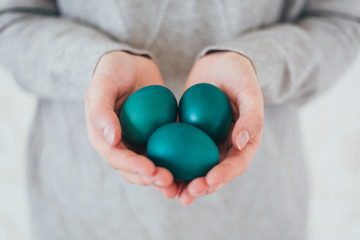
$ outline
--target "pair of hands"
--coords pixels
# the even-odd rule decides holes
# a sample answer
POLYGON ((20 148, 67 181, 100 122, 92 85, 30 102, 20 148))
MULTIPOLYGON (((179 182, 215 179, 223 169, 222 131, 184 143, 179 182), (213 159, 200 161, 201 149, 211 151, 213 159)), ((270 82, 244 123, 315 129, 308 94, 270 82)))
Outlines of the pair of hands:
POLYGON ((253 67, 250 61, 238 53, 230 52, 217 52, 206 55, 198 60, 194 65, 189 75, 183 91, 198 83, 209 83, 217 86, 225 92, 231 103, 233 114, 233 123, 228 138, 218 146, 220 154, 220 163, 210 170, 206 176, 195 179, 188 183, 175 182, 171 173, 165 168, 157 167, 145 156, 128 149, 121 140, 121 127, 117 115, 123 103, 136 90, 149 85, 164 85, 161 75, 156 64, 150 59, 120 51, 106 53, 100 60, 96 69, 92 80, 88 88, 85 101, 87 128, 90 142, 111 167, 119 171, 125 180, 131 183, 155 187, 159 191, 167 198, 173 198, 177 195, 180 202, 184 205, 190 205, 196 197, 206 194, 210 194, 218 190, 231 180, 245 172, 261 142, 263 125, 264 105, 261 90, 253 67))

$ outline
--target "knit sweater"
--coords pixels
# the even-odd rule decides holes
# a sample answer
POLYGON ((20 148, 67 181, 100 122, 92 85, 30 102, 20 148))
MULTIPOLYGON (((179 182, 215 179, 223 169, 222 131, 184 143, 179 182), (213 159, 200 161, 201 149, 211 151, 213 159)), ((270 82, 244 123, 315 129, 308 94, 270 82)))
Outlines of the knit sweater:
POLYGON ((357 55, 360 39, 360 4, 358 0, 256 0, 172 1, 108 0, 104 1, 86 0, 12 0, 0 2, 0 62, 13 72, 20 86, 39 98, 30 136, 27 159, 29 195, 34 239, 108 239, 204 240, 217 239, 295 240, 306 239, 307 181, 299 128, 298 107, 331 86, 357 55), (265 123, 262 143, 247 171, 216 193, 199 198, 190 207, 183 207, 175 200, 165 199, 153 188, 130 184, 123 180, 119 173, 108 166, 91 146, 87 137, 83 99, 96 64, 103 54, 114 50, 122 50, 148 55, 157 62, 166 84, 179 98, 186 77, 196 59, 213 50, 230 50, 248 57, 254 65, 265 101, 265 123))

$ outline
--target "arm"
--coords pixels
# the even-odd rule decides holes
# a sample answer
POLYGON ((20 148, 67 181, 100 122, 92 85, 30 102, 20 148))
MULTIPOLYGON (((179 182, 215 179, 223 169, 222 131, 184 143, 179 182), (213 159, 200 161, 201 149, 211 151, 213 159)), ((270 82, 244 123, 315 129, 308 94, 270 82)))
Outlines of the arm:
POLYGON ((249 32, 228 43, 208 47, 201 52, 200 56, 213 50, 228 50, 240 53, 250 59, 254 65, 264 98, 265 105, 276 105, 288 102, 297 103, 304 103, 317 93, 322 91, 329 87, 351 63, 358 53, 360 38, 360 3, 356 0, 339 1, 335 0, 324 1, 310 0, 304 9, 299 20, 293 23, 288 22, 249 32))
POLYGON ((74 21, 69 19, 62 18, 57 15, 57 9, 54 1, 46 1, 28 0, 26 4, 19 0, 13 0, 8 3, 0 5, 0 64, 2 64, 14 73, 16 79, 23 88, 41 97, 48 98, 65 99, 69 100, 73 99, 80 100, 84 99, 85 93, 96 65, 101 56, 107 52, 115 50, 125 50, 141 54, 147 54, 145 52, 134 49, 125 44, 118 42, 109 36, 96 29, 74 21))
POLYGON ((127 45, 116 41, 98 30, 71 20, 58 17, 55 2, 50 0, 28 0, 26 5, 16 5, 20 0, 13 1, 6 6, 6 10, 0 10, 0 64, 3 64, 13 72, 20 85, 27 90, 34 93, 43 98, 47 98, 67 100, 85 100, 85 105, 88 135, 90 142, 109 165, 116 170, 129 182, 163 188, 162 192, 166 197, 173 198, 177 192, 177 187, 170 172, 165 169, 157 167, 147 158, 128 149, 121 141, 121 127, 116 113, 120 106, 131 93, 142 87, 153 84, 164 84, 156 64, 151 59, 138 55, 147 55, 147 52, 134 49, 127 45), (136 54, 125 53, 128 51, 136 54))
POLYGON ((341 2, 334 0, 323 1, 311 0, 303 12, 303 17, 296 23, 284 23, 247 33, 229 43, 208 47, 201 52, 201 57, 193 67, 185 85, 185 89, 199 82, 208 82, 219 86, 228 96, 233 107, 233 113, 236 119, 232 132, 220 148, 221 158, 219 164, 209 171, 205 177, 197 178, 181 189, 178 200, 185 205, 189 205, 197 197, 215 192, 236 177, 244 173, 249 165, 260 144, 262 137, 264 105, 276 105, 289 102, 294 103, 303 103, 332 84, 357 55, 360 41, 360 5, 357 0, 350 0, 341 2), (221 52, 213 53, 220 50, 225 50, 221 52))

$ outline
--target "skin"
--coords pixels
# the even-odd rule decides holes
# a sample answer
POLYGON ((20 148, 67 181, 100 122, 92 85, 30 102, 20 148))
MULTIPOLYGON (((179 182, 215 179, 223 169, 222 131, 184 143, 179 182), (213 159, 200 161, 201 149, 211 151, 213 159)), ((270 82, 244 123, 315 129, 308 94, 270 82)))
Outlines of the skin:
POLYGON ((117 116, 121 106, 125 101, 127 97, 140 88, 150 85, 164 85, 161 75, 156 64, 151 60, 145 57, 134 55, 120 51, 108 53, 101 57, 96 68, 91 82, 87 90, 85 101, 85 105, 88 136, 91 144, 108 164, 122 175, 125 180, 131 183, 155 187, 166 186, 166 190, 163 194, 165 197, 174 198, 178 192, 178 185, 174 183, 172 174, 166 169, 155 166, 151 160, 140 154, 127 148, 127 145, 121 140, 121 127, 117 116))
POLYGON ((121 140, 121 128, 117 115, 120 108, 128 96, 138 89, 153 84, 164 85, 161 75, 155 63, 151 60, 142 56, 138 56, 119 51, 106 53, 99 61, 92 80, 87 91, 85 103, 88 135, 91 143, 109 165, 120 172, 124 179, 131 183, 155 187, 165 198, 175 198, 178 194, 178 200, 185 206, 189 205, 198 197, 216 192, 230 181, 245 172, 260 144, 262 138, 264 109, 263 99, 259 83, 250 60, 239 54, 232 52, 217 52, 205 55, 195 63, 189 75, 183 91, 197 83, 209 83, 217 86, 225 92, 231 102, 233 113, 233 124, 231 132, 226 140, 218 146, 220 154, 220 163, 208 172, 206 176, 195 179, 188 183, 180 183, 174 182, 172 174, 167 170, 156 166, 146 157, 127 148, 125 143, 121 140))
POLYGON ((226 140, 218 146, 220 154, 220 163, 210 170, 206 176, 195 179, 189 183, 184 184, 179 194, 178 200, 184 205, 190 205, 196 198, 206 194, 211 194, 223 187, 230 181, 245 172, 258 148, 261 142, 263 129, 264 107, 263 97, 255 71, 250 60, 240 54, 233 52, 216 52, 204 56, 195 63, 189 75, 183 91, 195 84, 202 83, 210 83, 220 88, 227 96, 232 106, 233 118, 233 122, 231 131, 226 140))

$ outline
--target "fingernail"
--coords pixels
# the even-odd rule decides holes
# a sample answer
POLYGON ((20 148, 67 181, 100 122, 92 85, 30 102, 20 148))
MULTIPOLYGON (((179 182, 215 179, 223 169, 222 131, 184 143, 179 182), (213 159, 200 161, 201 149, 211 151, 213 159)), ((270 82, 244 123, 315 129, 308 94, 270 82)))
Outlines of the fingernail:
POLYGON ((185 200, 187 199, 183 198, 181 198, 179 199, 180 203, 184 206, 187 206, 191 204, 192 203, 185 200))
POLYGON ((206 192, 208 191, 204 190, 201 192, 193 195, 196 196, 201 196, 205 194, 206 194, 206 192))
POLYGON ((168 186, 166 185, 161 181, 152 176, 144 176, 145 179, 150 182, 155 186, 159 187, 168 186))
POLYGON ((107 142, 111 145, 113 144, 115 135, 113 128, 112 128, 109 124, 105 126, 104 131, 104 136, 107 142))
POLYGON ((156 180, 152 182, 154 183, 153 184, 156 186, 165 186, 163 183, 157 180, 156 180))
POLYGON ((207 193, 207 189, 203 189, 202 191, 194 191, 193 189, 189 189, 189 191, 190 195, 195 196, 195 197, 203 195, 207 193))
POLYGON ((244 130, 238 135, 237 140, 237 147, 239 150, 243 149, 248 142, 249 140, 249 135, 247 131, 245 130, 244 130))
POLYGON ((225 183, 223 183, 219 184, 216 188, 215 191, 217 191, 224 186, 225 186, 225 183))

